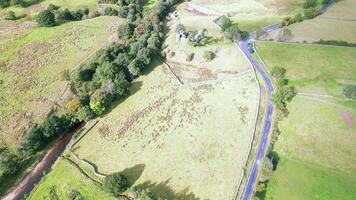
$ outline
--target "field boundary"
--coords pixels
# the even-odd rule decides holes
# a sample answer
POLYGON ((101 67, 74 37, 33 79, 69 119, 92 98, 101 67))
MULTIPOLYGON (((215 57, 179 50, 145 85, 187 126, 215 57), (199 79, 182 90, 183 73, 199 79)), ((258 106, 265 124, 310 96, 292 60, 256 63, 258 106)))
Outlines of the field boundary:
POLYGON ((272 40, 274 41, 266 40, 255 40, 259 42, 264 42, 277 43, 289 45, 295 44, 296 45, 307 45, 319 47, 326 47, 343 48, 356 48, 356 47, 348 46, 335 45, 321 44, 310 42, 303 43, 303 42, 283 41, 278 41, 272 40))
POLYGON ((179 83, 181 86, 185 85, 179 78, 172 70, 170 66, 167 62, 163 61, 162 60, 163 63, 166 67, 179 83))

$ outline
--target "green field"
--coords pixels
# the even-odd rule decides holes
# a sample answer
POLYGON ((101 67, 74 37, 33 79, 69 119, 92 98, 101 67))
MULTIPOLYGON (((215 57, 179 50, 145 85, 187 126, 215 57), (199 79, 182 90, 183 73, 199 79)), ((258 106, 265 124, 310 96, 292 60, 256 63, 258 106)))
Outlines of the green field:
POLYGON ((355 199, 356 179, 356 152, 354 147, 356 146, 355 131, 356 106, 354 101, 346 100, 342 93, 342 89, 345 84, 355 84, 356 71, 354 67, 356 63, 356 48, 350 48, 303 44, 290 44, 271 42, 258 42, 256 44, 259 53, 269 69, 276 65, 286 68, 287 72, 286 76, 299 92, 304 93, 296 96, 288 106, 289 115, 277 124, 281 133, 274 147, 281 159, 277 169, 273 174, 267 188, 266 199, 304 199, 308 200, 321 199, 325 200, 340 199, 355 199))
POLYGON ((356 83, 356 68, 354 67, 356 63, 356 48, 351 48, 335 47, 318 45, 296 44, 290 44, 270 42, 256 42, 256 46, 261 56, 269 68, 276 66, 280 66, 287 69, 287 76, 291 84, 296 86, 299 92, 313 93, 318 94, 324 94, 338 97, 344 100, 342 96, 342 85, 356 83))
MULTIPOLYGON (((287 28, 291 30, 293 36, 287 41, 300 42, 313 42, 321 40, 319 39, 328 40, 339 40, 346 41, 350 43, 356 43, 356 22, 355 24, 356 16, 356 1, 352 0, 343 0, 336 3, 329 9, 323 14, 315 18, 310 20, 306 20, 300 23, 293 24, 287 27, 287 28)), ((271 39, 277 40, 277 37, 280 30, 276 30, 269 34, 265 39, 271 39)))
POLYGON ((265 200, 286 200, 284 199, 293 200, 335 200, 335 199, 342 200, 352 200, 356 198, 356 196, 354 192, 356 187, 356 177, 345 174, 338 171, 321 166, 296 159, 287 158, 282 156, 277 171, 270 180, 268 187, 268 191, 265 200))
POLYGON ((88 8, 93 11, 96 11, 98 6, 97 0, 43 0, 38 3, 26 8, 23 8, 19 6, 13 6, 2 9, 0 9, 0 18, 4 18, 2 17, 9 11, 14 11, 18 17, 19 16, 25 14, 27 15, 27 19, 31 19, 35 17, 39 12, 47 8, 49 4, 53 4, 59 6, 63 8, 67 8, 71 10, 73 10, 83 8, 88 8))
POLYGON ((12 22, 4 22, 10 33, 3 32, 0 39, 0 78, 1 82, 0 89, 0 98, 3 103, 0 106, 0 132, 1 138, 6 144, 11 146, 17 143, 22 137, 30 125, 39 121, 49 113, 55 104, 63 105, 71 97, 71 93, 66 90, 66 82, 63 78, 63 74, 65 70, 72 70, 110 40, 122 20, 115 17, 100 17, 92 19, 76 22, 67 23, 53 28, 36 28, 31 26, 12 32, 19 26, 25 26, 26 22, 22 23, 12 22))
POLYGON ((100 199, 106 200, 115 199, 101 189, 101 187, 89 178, 83 175, 77 166, 65 159, 60 159, 57 163, 54 168, 42 181, 40 185, 36 188, 34 193, 32 193, 29 199, 33 200, 37 200, 50 199, 50 191, 52 187, 59 199, 68 199, 70 191, 73 190, 79 191, 85 199, 91 200, 100 199))

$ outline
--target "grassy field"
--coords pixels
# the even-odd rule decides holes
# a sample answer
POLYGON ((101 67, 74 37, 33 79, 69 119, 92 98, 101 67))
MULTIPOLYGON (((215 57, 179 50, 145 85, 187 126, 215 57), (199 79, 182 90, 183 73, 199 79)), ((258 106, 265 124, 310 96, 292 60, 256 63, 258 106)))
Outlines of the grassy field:
POLYGON ((0 78, 1 82, 0 89, 0 98, 3 103, 0 106, 0 126, 1 140, 4 140, 7 145, 14 145, 21 138, 31 124, 39 121, 50 111, 55 103, 60 104, 64 104, 67 97, 70 97, 70 92, 63 93, 66 87, 66 83, 62 77, 65 70, 71 70, 90 55, 103 45, 105 45, 114 33, 121 22, 120 18, 112 17, 100 17, 92 19, 78 22, 67 23, 53 28, 36 28, 31 26, 31 22, 26 23, 10 22, 5 22, 2 24, 7 25, 9 32, 2 32, 0 40, 0 78), (25 27, 22 29, 16 29, 19 27, 25 27))
POLYGON ((356 106, 355 101, 347 101, 342 95, 342 87, 346 84, 355 84, 356 71, 354 67, 356 63, 354 55, 356 52, 356 48, 349 48, 304 44, 290 44, 271 42, 256 42, 258 51, 268 67, 279 66, 287 69, 287 77, 292 85, 296 86, 298 92, 311 94, 311 96, 297 95, 288 106, 289 115, 279 123, 280 135, 274 149, 280 156, 280 162, 277 169, 273 174, 268 185, 265 199, 321 199, 325 200, 340 199, 355 199, 354 191, 356 187, 356 152, 354 148, 356 146, 355 131, 356 106), (313 96, 318 94, 335 96, 331 97, 313 96))
POLYGON ((301 92, 332 95, 344 99, 342 96, 342 88, 344 84, 356 84, 356 68, 354 67, 356 63, 356 48, 347 48, 316 45, 296 44, 289 44, 270 42, 257 42, 256 46, 261 56, 267 65, 268 67, 279 66, 283 67, 287 69, 287 76, 290 80, 290 84, 297 86, 298 91, 301 92))
POLYGON ((356 198, 356 196, 354 192, 356 187, 356 180, 355 176, 351 176, 332 169, 326 168, 313 163, 310 163, 296 159, 287 158, 282 156, 277 172, 271 179, 268 186, 268 190, 265 200, 283 200, 287 199, 292 200, 332 200, 336 199, 341 200, 352 200, 356 198))
POLYGON ((0 18, 3 18, 8 11, 14 11, 18 17, 19 16, 25 14, 27 15, 27 19, 31 19, 41 11, 47 8, 49 4, 53 4, 59 6, 63 8, 67 8, 71 10, 73 10, 81 8, 88 8, 91 10, 97 10, 98 5, 97 0, 45 0, 26 8, 23 8, 19 6, 13 6, 2 9, 0 9, 0 18))
POLYGON ((107 173, 123 170, 138 165, 144 166, 135 185, 140 188, 150 188, 159 197, 170 199, 180 197, 186 199, 206 198, 217 199, 228 199, 233 197, 236 188, 237 178, 241 175, 252 134, 258 94, 257 86, 251 73, 243 77, 219 82, 213 85, 209 84, 194 88, 180 85, 161 64, 147 75, 142 77, 137 81, 135 90, 132 95, 111 111, 75 148, 78 155, 96 164, 100 172, 107 173), (229 120, 216 121, 216 118, 229 120))
POLYGON ((179 10, 181 21, 189 27, 193 27, 197 29, 204 26, 214 27, 213 20, 222 15, 229 15, 234 21, 239 23, 241 28, 248 31, 254 31, 262 27, 280 22, 283 17, 289 15, 293 14, 301 10, 304 0, 264 0, 260 1, 256 0, 224 0, 220 1, 204 0, 194 0, 189 3, 182 4, 179 10), (195 23, 189 18, 193 17, 199 17, 199 23, 195 23))
MULTIPOLYGON (((310 20, 306 20, 300 23, 293 24, 288 27, 291 31, 293 35, 288 41, 301 42, 305 41, 310 42, 319 41, 320 39, 327 40, 339 40, 346 41, 352 43, 356 43, 356 12, 354 12, 356 8, 356 1, 352 0, 344 0, 336 3, 328 10, 323 14, 315 18, 310 20)), ((276 40, 279 30, 277 30, 268 35, 267 38, 268 39, 272 38, 276 40)))
POLYGON ((34 200, 38 200, 49 199, 51 189, 57 195, 59 199, 69 199, 69 195, 70 191, 74 190, 80 192, 84 198, 89 200, 102 199, 109 200, 114 198, 107 193, 102 190, 100 186, 87 177, 83 175, 77 166, 65 159, 60 159, 57 163, 54 168, 45 178, 41 183, 31 195, 29 199, 34 200))
POLYGON ((280 161, 277 169, 272 176, 268 185, 267 190, 266 199, 313 199, 334 200, 332 199, 349 200, 356 198, 354 191, 356 188, 356 162, 355 158, 356 154, 354 147, 356 145, 354 132, 355 128, 355 123, 351 120, 356 118, 356 114, 355 109, 351 109, 337 104, 330 100, 301 97, 296 97, 288 107, 290 113, 287 118, 280 122, 279 126, 281 133, 275 147, 275 151, 280 155, 280 161))

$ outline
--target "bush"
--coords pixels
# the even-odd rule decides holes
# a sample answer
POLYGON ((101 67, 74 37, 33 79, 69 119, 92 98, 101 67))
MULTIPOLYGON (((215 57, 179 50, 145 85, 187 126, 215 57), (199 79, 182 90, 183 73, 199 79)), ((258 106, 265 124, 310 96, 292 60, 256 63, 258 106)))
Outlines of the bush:
POLYGON ((343 46, 356 47, 356 44, 354 43, 349 43, 345 41, 331 40, 319 40, 318 42, 314 42, 314 43, 326 45, 330 45, 343 46))
POLYGON ((301 13, 297 13, 294 17, 294 21, 297 22, 302 22, 303 21, 303 17, 301 13))
POLYGON ((40 11, 39 15, 38 15, 36 20, 39 26, 46 27, 52 27, 56 25, 55 18, 55 16, 53 12, 49 10, 45 10, 41 12, 40 11))
POLYGON ((225 32, 225 30, 229 28, 233 24, 231 20, 227 17, 225 16, 223 16, 219 18, 218 22, 222 31, 225 32))
POLYGON ((265 156, 262 162, 261 169, 259 177, 259 182, 266 182, 272 174, 273 172, 273 165, 270 159, 266 157, 265 156))
POLYGON ((7 20, 17 20, 18 19, 15 14, 16 13, 12 11, 8 11, 5 16, 4 19, 7 20))
POLYGON ((104 180, 102 186, 104 190, 116 197, 117 197, 127 190, 129 187, 127 179, 125 176, 119 173, 115 173, 108 175, 104 180))
POLYGON ((205 51, 203 56, 205 60, 206 61, 210 61, 214 59, 215 58, 215 54, 213 52, 209 51, 205 51))
POLYGON ((187 56, 186 61, 190 62, 191 61, 192 61, 195 55, 194 53, 191 53, 187 56))
POLYGON ((349 99, 354 99, 352 100, 356 99, 356 85, 346 85, 343 89, 343 93, 345 97, 349 99))
POLYGON ((322 0, 321 4, 322 2, 322 5, 324 5, 328 4, 332 1, 330 0, 322 0))
POLYGON ((95 116, 93 112, 90 108, 90 107, 86 105, 86 106, 81 107, 77 112, 77 116, 76 114, 77 119, 81 122, 86 122, 94 118, 95 116))
POLYGON ((238 28, 238 24, 234 24, 232 25, 228 28, 225 30, 224 35, 225 38, 228 39, 235 41, 236 40, 240 40, 242 38, 241 33, 241 31, 239 27, 238 28))
POLYGON ((319 10, 315 8, 307 8, 309 9, 304 9, 304 15, 306 19, 311 19, 317 16, 318 14, 319 16, 319 10))
POLYGON ((119 12, 115 9, 111 7, 107 7, 106 9, 105 7, 104 14, 104 15, 113 16, 118 16, 119 12))
POLYGON ((0 149, 0 181, 6 176, 11 175, 17 172, 19 168, 19 165, 18 158, 8 150, 6 149, 0 149))
POLYGON ((317 6, 318 2, 318 0, 306 0, 306 1, 303 6, 303 7, 307 9, 308 8, 312 8, 317 6))
POLYGON ((271 75, 276 79, 278 79, 276 80, 280 79, 284 78, 286 73, 286 69, 285 68, 276 66, 277 67, 273 67, 271 71, 271 75))

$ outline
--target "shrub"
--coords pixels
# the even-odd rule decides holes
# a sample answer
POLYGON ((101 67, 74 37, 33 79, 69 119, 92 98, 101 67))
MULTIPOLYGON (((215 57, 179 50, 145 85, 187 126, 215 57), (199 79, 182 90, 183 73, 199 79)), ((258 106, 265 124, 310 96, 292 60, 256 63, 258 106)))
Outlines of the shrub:
POLYGON ((312 8, 317 6, 318 2, 318 0, 306 0, 306 1, 303 6, 303 7, 307 9, 308 8, 312 8))
POLYGON ((240 40, 242 38, 241 35, 241 31, 239 27, 238 28, 238 24, 234 24, 230 26, 230 27, 226 29, 224 33, 224 37, 227 39, 234 40, 232 41, 236 40, 240 40))
POLYGON ((95 116, 93 112, 90 108, 90 107, 86 105, 87 106, 84 106, 80 108, 79 109, 76 116, 79 121, 82 122, 86 122, 94 118, 95 116))
POLYGON ((41 11, 37 17, 37 19, 36 20, 39 26, 48 27, 52 27, 56 25, 55 18, 55 16, 53 12, 49 10, 43 10, 45 11, 41 11))
POLYGON ((261 169, 259 177, 259 182, 266 182, 272 174, 273 172, 273 165, 270 159, 266 157, 265 156, 262 162, 261 169))
POLYGON ((303 21, 303 17, 301 13, 297 13, 294 17, 294 21, 297 22, 302 22, 303 21))
POLYGON ((15 14, 16 13, 12 11, 8 11, 6 14, 4 19, 7 20, 16 20, 17 18, 15 14))
POLYGON ((185 26, 183 24, 179 23, 176 27, 175 32, 179 34, 181 31, 185 31, 185 26))
POLYGON ((356 99, 356 85, 346 85, 345 87, 344 85, 343 92, 344 96, 349 99, 356 99))
POLYGON ((191 32, 189 36, 188 37, 189 44, 190 44, 195 47, 196 46, 201 46, 205 45, 208 40, 207 34, 207 30, 206 29, 202 29, 204 30, 198 31, 200 32, 196 31, 191 32))
POLYGON ((214 59, 215 58, 215 54, 213 52, 209 51, 205 51, 203 56, 205 60, 206 61, 210 61, 214 59))
POLYGON ((321 4, 322 2, 322 5, 325 5, 331 2, 331 0, 322 0, 321 4))
POLYGON ((277 67, 273 67, 271 71, 271 75, 276 79, 280 79, 285 77, 286 71, 286 69, 285 68, 276 66, 277 67))
POLYGON ((191 61, 192 61, 195 55, 194 53, 191 53, 187 56, 186 61, 190 62, 191 61))
POLYGON ((104 190, 116 197, 117 197, 127 190, 129 187, 127 179, 125 176, 119 173, 115 173, 108 175, 104 180, 102 186, 104 190))
POLYGON ((222 31, 225 32, 225 30, 229 28, 233 24, 231 20, 227 17, 225 16, 221 16, 223 17, 220 17, 218 22, 222 31))
POLYGON ((53 4, 49 4, 48 9, 49 10, 57 10, 61 7, 53 4))
POLYGON ((315 8, 307 8, 309 9, 304 9, 304 15, 306 19, 311 19, 317 16, 318 14, 319 16, 319 10, 315 8))
POLYGON ((0 182, 2 178, 6 176, 11 175, 17 172, 19 168, 19 165, 18 158, 8 150, 6 149, 0 149, 0 182))
POLYGON ((104 15, 113 16, 118 16, 119 12, 115 9, 111 7, 107 7, 106 9, 105 7, 104 14, 104 15))

